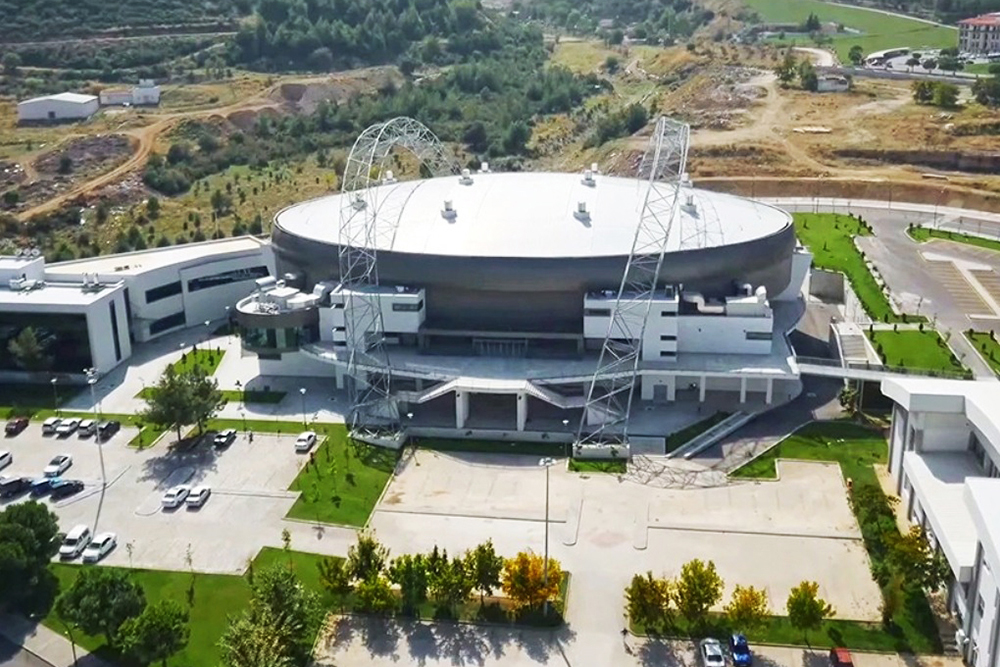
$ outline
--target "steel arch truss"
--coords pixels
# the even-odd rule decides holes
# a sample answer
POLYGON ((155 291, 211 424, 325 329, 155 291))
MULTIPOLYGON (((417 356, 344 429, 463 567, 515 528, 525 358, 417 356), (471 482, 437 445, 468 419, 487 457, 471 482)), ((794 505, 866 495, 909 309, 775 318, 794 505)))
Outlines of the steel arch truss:
POLYGON ((646 182, 646 192, 630 254, 626 264, 596 369, 590 384, 576 436, 576 446, 604 444, 627 444, 630 409, 638 372, 644 334, 668 240, 679 211, 691 129, 685 124, 660 116, 639 168, 639 179, 646 182))
POLYGON ((401 149, 410 152, 419 164, 420 176, 440 176, 458 172, 457 168, 436 136, 420 122, 408 117, 399 117, 368 127, 356 140, 348 157, 343 179, 339 227, 339 268, 341 285, 344 291, 345 331, 348 354, 348 381, 352 406, 347 421, 353 436, 386 438, 398 435, 400 422, 397 404, 391 393, 392 370, 385 346, 377 262, 377 248, 391 246, 403 204, 389 206, 384 203, 400 199, 386 197, 394 187, 385 167, 394 151, 401 149))

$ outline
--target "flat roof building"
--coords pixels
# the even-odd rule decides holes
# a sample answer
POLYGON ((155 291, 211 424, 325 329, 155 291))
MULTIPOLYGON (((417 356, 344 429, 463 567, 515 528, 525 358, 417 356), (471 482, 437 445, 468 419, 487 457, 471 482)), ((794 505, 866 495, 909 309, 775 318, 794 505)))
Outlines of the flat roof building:
POLYGON ((38 97, 17 103, 18 122, 80 120, 88 118, 99 110, 99 102, 97 96, 68 92, 38 97))

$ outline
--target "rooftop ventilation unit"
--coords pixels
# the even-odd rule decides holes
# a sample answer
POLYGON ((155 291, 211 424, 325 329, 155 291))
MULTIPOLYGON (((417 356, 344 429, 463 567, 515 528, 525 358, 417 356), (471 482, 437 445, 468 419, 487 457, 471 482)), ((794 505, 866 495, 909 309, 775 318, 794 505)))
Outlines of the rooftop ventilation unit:
POLYGON ((697 216, 698 212, 697 204, 696 204, 694 196, 692 193, 685 194, 684 202, 681 208, 685 212, 692 216, 697 216))
POLYGON ((464 167, 461 172, 460 182, 464 185, 471 185, 473 182, 470 169, 464 167))
POLYGON ((366 208, 366 201, 361 193, 355 193, 353 200, 352 205, 355 210, 362 210, 366 208))
POLYGON ((590 215, 585 201, 579 201, 574 216, 579 220, 585 221, 590 219, 590 215))
POLYGON ((681 185, 684 187, 692 187, 692 181, 689 173, 686 172, 681 175, 681 185))
POLYGON ((596 171, 593 169, 584 169, 583 175, 582 184, 593 187, 596 186, 596 181, 595 177, 596 171))
POLYGON ((489 163, 484 161, 480 164, 479 172, 483 174, 490 173, 490 170, 489 163))
POLYGON ((442 214, 443 217, 450 220, 454 219, 458 215, 454 208, 453 200, 444 200, 442 214))
POLYGON ((385 177, 383 180, 383 184, 393 184, 397 182, 397 179, 395 179, 394 174, 392 170, 387 170, 385 177))

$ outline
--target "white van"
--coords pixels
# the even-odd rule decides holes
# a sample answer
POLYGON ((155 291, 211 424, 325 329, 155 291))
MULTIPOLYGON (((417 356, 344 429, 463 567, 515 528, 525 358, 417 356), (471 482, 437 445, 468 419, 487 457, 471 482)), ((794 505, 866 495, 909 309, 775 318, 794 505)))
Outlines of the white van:
POLYGON ((70 560, 78 557, 91 541, 92 535, 88 526, 82 524, 74 527, 67 533, 59 549, 59 555, 61 559, 70 560))

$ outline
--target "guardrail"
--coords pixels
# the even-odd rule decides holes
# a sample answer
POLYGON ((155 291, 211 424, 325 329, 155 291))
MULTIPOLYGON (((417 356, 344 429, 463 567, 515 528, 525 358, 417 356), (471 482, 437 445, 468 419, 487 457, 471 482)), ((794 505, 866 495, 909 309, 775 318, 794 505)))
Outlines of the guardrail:
POLYGON ((840 368, 847 372, 852 370, 891 374, 941 378, 956 379, 971 379, 974 375, 969 371, 957 371, 937 369, 926 369, 870 363, 851 363, 846 366, 838 359, 796 356, 795 360, 800 366, 805 365, 821 366, 833 368, 840 368))

